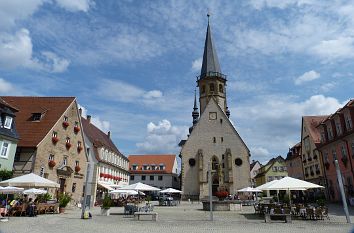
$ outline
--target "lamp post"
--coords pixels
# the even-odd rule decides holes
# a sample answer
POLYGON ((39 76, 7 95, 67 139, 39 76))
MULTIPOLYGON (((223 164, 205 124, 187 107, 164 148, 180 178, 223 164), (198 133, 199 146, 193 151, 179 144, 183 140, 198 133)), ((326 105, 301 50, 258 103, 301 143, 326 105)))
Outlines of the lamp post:
POLYGON ((212 186, 211 169, 211 165, 209 161, 208 166, 208 179, 209 195, 209 201, 210 217, 210 221, 213 221, 213 212, 212 208, 213 210, 212 201, 212 186))
POLYGON ((84 197, 82 205, 82 209, 81 218, 84 219, 84 214, 86 210, 87 198, 87 193, 89 189, 88 184, 90 171, 91 167, 91 163, 89 162, 88 161, 86 173, 85 188, 84 193, 84 197))
POLYGON ((344 211, 346 216, 347 222, 347 223, 351 223, 350 217, 349 215, 348 208, 344 191, 343 184, 342 176, 340 172, 338 161, 339 160, 335 160, 335 165, 337 176, 337 178, 340 190, 343 206, 344 211))

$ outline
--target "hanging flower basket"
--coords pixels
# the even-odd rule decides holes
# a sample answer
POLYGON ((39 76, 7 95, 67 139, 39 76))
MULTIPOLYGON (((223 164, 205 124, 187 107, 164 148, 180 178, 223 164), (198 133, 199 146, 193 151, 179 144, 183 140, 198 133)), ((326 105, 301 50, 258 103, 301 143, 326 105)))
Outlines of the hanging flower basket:
POLYGON ((75 166, 75 172, 78 173, 81 169, 79 166, 75 166))
POLYGON ((66 142, 66 144, 65 145, 67 149, 70 149, 71 145, 72 146, 70 142, 66 142))
POLYGON ((57 163, 53 160, 51 160, 48 162, 48 166, 51 168, 53 168, 56 164, 57 163))
POLYGON ((74 132, 77 133, 80 131, 80 127, 76 126, 74 128, 74 132))
POLYGON ((64 128, 67 128, 69 126, 69 122, 64 121, 62 124, 64 128))
POLYGON ((77 149, 78 153, 80 153, 82 151, 83 147, 81 146, 80 145, 77 149))
POLYGON ((52 141, 54 145, 55 144, 59 141, 59 138, 57 137, 52 137, 52 141))

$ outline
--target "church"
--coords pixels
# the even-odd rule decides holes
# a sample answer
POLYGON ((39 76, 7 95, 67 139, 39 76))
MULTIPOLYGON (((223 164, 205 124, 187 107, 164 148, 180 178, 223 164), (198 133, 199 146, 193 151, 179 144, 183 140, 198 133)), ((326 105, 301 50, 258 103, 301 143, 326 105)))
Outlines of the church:
POLYGON ((197 80, 197 85, 199 92, 199 102, 200 110, 198 112, 196 92, 194 99, 194 106, 192 114, 193 120, 193 125, 189 130, 189 134, 187 140, 182 140, 179 145, 181 149, 180 155, 182 160, 182 183, 183 199, 199 200, 208 196, 208 165, 211 169, 212 191, 214 196, 217 191, 226 191, 232 194, 236 194, 237 190, 246 187, 250 185, 250 161, 249 163, 250 152, 247 146, 238 133, 229 118, 230 114, 227 104, 226 86, 227 78, 221 71, 214 43, 213 43, 210 25, 208 15, 208 23, 205 42, 201 73, 197 80))

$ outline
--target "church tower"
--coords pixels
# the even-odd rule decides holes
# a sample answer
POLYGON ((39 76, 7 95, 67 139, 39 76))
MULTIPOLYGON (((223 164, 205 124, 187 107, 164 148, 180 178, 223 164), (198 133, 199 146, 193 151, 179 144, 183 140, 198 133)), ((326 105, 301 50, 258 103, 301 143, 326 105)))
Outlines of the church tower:
POLYGON ((208 16, 208 22, 204 48, 202 68, 201 69, 201 73, 198 78, 197 82, 199 89, 200 115, 202 114, 211 98, 214 97, 221 108, 229 118, 230 113, 227 106, 226 97, 226 75, 222 74, 218 58, 215 47, 213 42, 212 37, 209 20, 209 14, 208 16))

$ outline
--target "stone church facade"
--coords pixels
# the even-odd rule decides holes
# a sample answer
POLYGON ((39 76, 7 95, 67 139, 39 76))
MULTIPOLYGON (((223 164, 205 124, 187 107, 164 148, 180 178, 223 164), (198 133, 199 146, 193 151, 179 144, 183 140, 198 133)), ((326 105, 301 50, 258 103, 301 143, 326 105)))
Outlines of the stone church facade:
POLYGON ((200 112, 198 111, 196 97, 194 101, 194 106, 192 114, 193 120, 193 125, 190 129, 190 133, 187 140, 182 140, 180 144, 181 148, 182 168, 182 190, 184 199, 201 199, 209 196, 208 191, 208 167, 210 166, 211 171, 212 191, 214 196, 217 191, 227 191, 231 194, 235 194, 237 190, 246 187, 250 185, 250 151, 234 127, 229 119, 230 113, 227 106, 226 89, 226 75, 222 75, 215 48, 213 44, 209 22, 208 22, 201 73, 197 81, 199 92, 199 96, 200 112))

